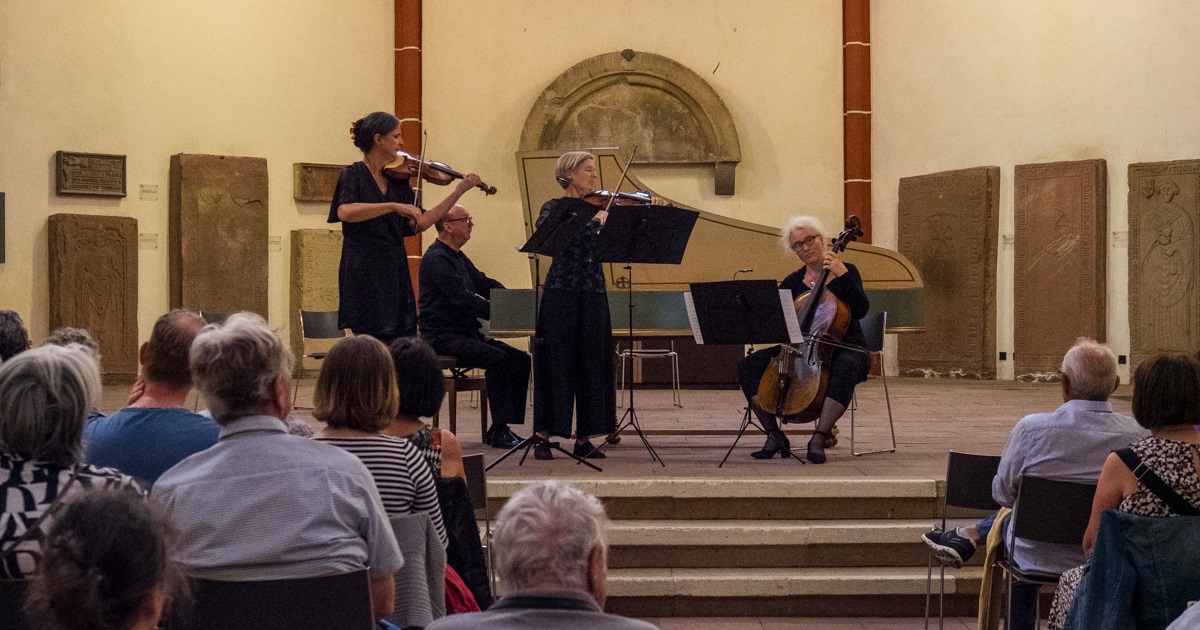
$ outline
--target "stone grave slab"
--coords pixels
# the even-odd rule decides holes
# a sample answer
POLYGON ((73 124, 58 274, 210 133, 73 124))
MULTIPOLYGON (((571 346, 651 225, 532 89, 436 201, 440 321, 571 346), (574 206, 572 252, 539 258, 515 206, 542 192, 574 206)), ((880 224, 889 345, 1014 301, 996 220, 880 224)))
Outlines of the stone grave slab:
POLYGON ((300 374, 311 377, 320 366, 320 362, 312 359, 299 359, 307 352, 327 351, 336 340, 315 340, 303 341, 299 311, 338 311, 339 299, 338 272, 342 245, 341 230, 309 229, 292 230, 291 264, 292 276, 289 319, 291 334, 291 342, 300 374))
POLYGON ((900 373, 908 375, 961 377, 995 379, 996 353, 996 277, 1000 172, 998 167, 986 166, 901 178, 899 186, 899 223, 898 250, 916 264, 924 281, 924 333, 898 335, 898 357, 900 373))
POLYGON ((268 184, 266 159, 261 158, 191 154, 178 154, 171 157, 170 176, 170 303, 172 307, 215 312, 253 311, 267 317, 268 297, 268 184))
POLYGON ((1106 333, 1106 282, 1107 176, 1105 160, 1093 160, 1017 165, 1014 170, 1015 259, 1014 276, 1015 289, 1014 362, 1016 378, 1020 380, 1054 380, 1064 354, 1078 337, 1085 335, 1104 342, 1106 333))
POLYGON ((48 219, 49 297, 49 321, 51 329, 67 326, 87 329, 100 346, 102 375, 106 383, 132 382, 138 373, 137 349, 139 345, 137 312, 138 294, 137 219, 127 217, 69 214, 54 214, 48 219))

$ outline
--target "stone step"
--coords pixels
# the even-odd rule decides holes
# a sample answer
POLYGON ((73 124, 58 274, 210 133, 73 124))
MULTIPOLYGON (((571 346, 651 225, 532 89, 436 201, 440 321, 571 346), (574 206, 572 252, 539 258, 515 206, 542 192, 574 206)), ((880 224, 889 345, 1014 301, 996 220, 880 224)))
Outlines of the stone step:
POLYGON ((930 528, 930 519, 882 520, 624 520, 612 521, 609 528, 609 566, 615 568, 791 567, 862 567, 927 566, 927 548, 918 537, 930 528))
MULTIPOLYGON (((820 568, 773 568, 707 569, 680 568, 612 569, 609 574, 607 611, 637 617, 764 616, 848 617, 859 616, 921 616, 924 611, 927 573, 926 568, 872 567, 824 567, 820 568)), ((980 588, 982 568, 970 567, 955 571, 947 571, 945 586, 947 615, 971 615, 980 588)), ((938 572, 933 572, 934 607, 937 602, 938 572)))
MULTIPOLYGON (((612 520, 647 519, 711 520, 716 519, 759 519, 768 520, 791 519, 931 519, 936 510, 938 499, 938 483, 932 479, 875 479, 855 478, 833 479, 648 479, 613 479, 571 480, 572 484, 600 498, 612 520)), ((528 481, 508 480, 489 480, 489 511, 494 515, 508 497, 528 481)))

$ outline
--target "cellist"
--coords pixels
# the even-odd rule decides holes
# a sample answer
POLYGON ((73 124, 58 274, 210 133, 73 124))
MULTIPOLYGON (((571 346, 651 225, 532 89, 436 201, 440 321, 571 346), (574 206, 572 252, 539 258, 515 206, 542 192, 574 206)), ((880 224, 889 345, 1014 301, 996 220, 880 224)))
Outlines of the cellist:
MULTIPOLYGON (((794 299, 810 290, 824 268, 829 270, 826 288, 850 308, 851 322, 840 343, 848 346, 865 347, 865 339, 858 320, 867 314, 869 305, 860 274, 854 265, 842 261, 839 255, 829 250, 825 229, 817 219, 807 216, 792 217, 782 230, 780 238, 782 246, 793 251, 803 266, 780 282, 780 288, 790 290, 794 299)), ((829 386, 811 439, 808 444, 806 458, 810 463, 821 464, 826 461, 825 448, 837 443, 832 430, 851 402, 855 386, 867 378, 871 360, 866 353, 840 347, 834 349, 829 372, 829 386)), ((740 361, 738 367, 738 381, 751 407, 768 436, 763 448, 751 454, 755 459, 769 459, 779 452, 784 458, 790 455, 790 443, 779 427, 776 417, 757 406, 757 393, 761 379, 771 360, 780 354, 779 345, 751 353, 740 361)))

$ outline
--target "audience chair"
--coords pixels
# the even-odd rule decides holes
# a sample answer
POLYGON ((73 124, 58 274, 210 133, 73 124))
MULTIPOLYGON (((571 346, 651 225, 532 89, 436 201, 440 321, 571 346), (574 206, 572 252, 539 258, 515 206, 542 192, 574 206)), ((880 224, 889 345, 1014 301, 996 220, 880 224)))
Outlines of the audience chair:
MULTIPOLYGON (((992 498, 992 482, 998 470, 1001 456, 981 455, 949 451, 945 479, 945 500, 941 510, 940 523, 935 523, 934 527, 940 531, 945 531, 947 526, 947 516, 949 507, 994 512, 1002 507, 992 498)), ((931 549, 928 559, 927 590, 925 613, 925 629, 929 628, 931 598, 932 592, 932 571, 935 560, 931 549)), ((939 630, 943 627, 944 619, 945 565, 940 567, 939 608, 939 630)))
MULTIPOLYGON (((346 330, 339 327, 339 311, 311 311, 299 310, 302 339, 302 344, 308 340, 313 339, 327 340, 332 339, 340 339, 346 337, 346 330)), ((328 352, 306 352, 302 354, 301 360, 296 367, 297 375, 303 372, 302 360, 306 358, 323 361, 328 352)), ((311 409, 311 407, 296 407, 299 388, 298 379, 294 379, 293 384, 293 408, 300 409, 311 409)))
POLYGON ((623 408, 626 388, 626 366, 632 359, 647 359, 668 358, 671 362, 672 390, 672 402, 675 407, 682 408, 681 399, 679 363, 678 355, 674 349, 674 343, 672 339, 669 349, 637 348, 627 348, 622 350, 618 342, 616 352, 621 361, 620 395, 618 406, 623 408))
POLYGON ((427 512, 391 516, 389 520, 405 564, 395 576, 395 611, 388 621, 402 628, 423 627, 446 615, 445 598, 446 552, 427 512))
POLYGON ((23 609, 25 601, 26 580, 0 580, 0 628, 7 630, 32 630, 33 626, 26 617, 23 609))
POLYGON ((1061 574, 1020 569, 1013 558, 1015 538, 1022 538, 1033 542, 1081 545, 1089 521, 1096 485, 1053 480, 1024 474, 1020 480, 1016 506, 1005 543, 1005 554, 997 563, 1006 571, 1006 627, 1012 627, 1012 586, 1014 582, 1031 583, 1039 586, 1057 583, 1061 574))
POLYGON ((374 623, 368 572, 364 570, 314 578, 244 582, 229 582, 198 579, 192 582, 192 610, 177 623, 171 625, 173 630, 240 630, 248 628, 259 630, 327 630, 333 628, 349 630, 372 630, 374 623))
POLYGON ((497 592, 497 583, 494 569, 492 541, 492 535, 490 531, 490 515, 488 509, 488 499, 486 481, 486 472, 483 453, 462 456, 469 496, 477 519, 481 510, 484 520, 484 531, 481 538, 487 567, 488 579, 493 594, 497 592))
MULTIPOLYGON (((484 376, 475 376, 470 374, 471 368, 460 366, 457 359, 450 356, 438 355, 440 367, 449 374, 444 380, 444 385, 447 396, 447 404, 449 419, 449 431, 457 435, 457 393, 461 391, 479 391, 479 404, 481 419, 481 440, 486 437, 488 425, 487 416, 487 399, 486 380, 484 376)), ((440 412, 433 417, 433 427, 439 427, 440 412)))
MULTIPOLYGON (((879 375, 883 382, 891 437, 891 448, 861 451, 855 451, 855 412, 857 408, 857 395, 855 394, 850 408, 851 416, 851 453, 856 456, 879 453, 895 452, 897 447, 892 410, 891 406, 884 362, 884 340, 887 318, 887 311, 872 313, 859 320, 866 342, 867 349, 874 365, 874 357, 878 355, 879 375)), ((869 374, 868 378, 875 375, 869 374)))

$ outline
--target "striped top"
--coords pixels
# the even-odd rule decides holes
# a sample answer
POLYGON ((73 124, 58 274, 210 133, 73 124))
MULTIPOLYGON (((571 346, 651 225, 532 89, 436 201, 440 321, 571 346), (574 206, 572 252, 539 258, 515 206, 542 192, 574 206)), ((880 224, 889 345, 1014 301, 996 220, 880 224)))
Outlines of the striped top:
POLYGON ((404 439, 380 435, 349 438, 336 438, 320 437, 315 439, 337 446, 358 457, 372 474, 385 509, 389 516, 409 514, 423 511, 429 514, 444 547, 447 543, 447 537, 438 500, 435 480, 429 465, 416 447, 404 439))

